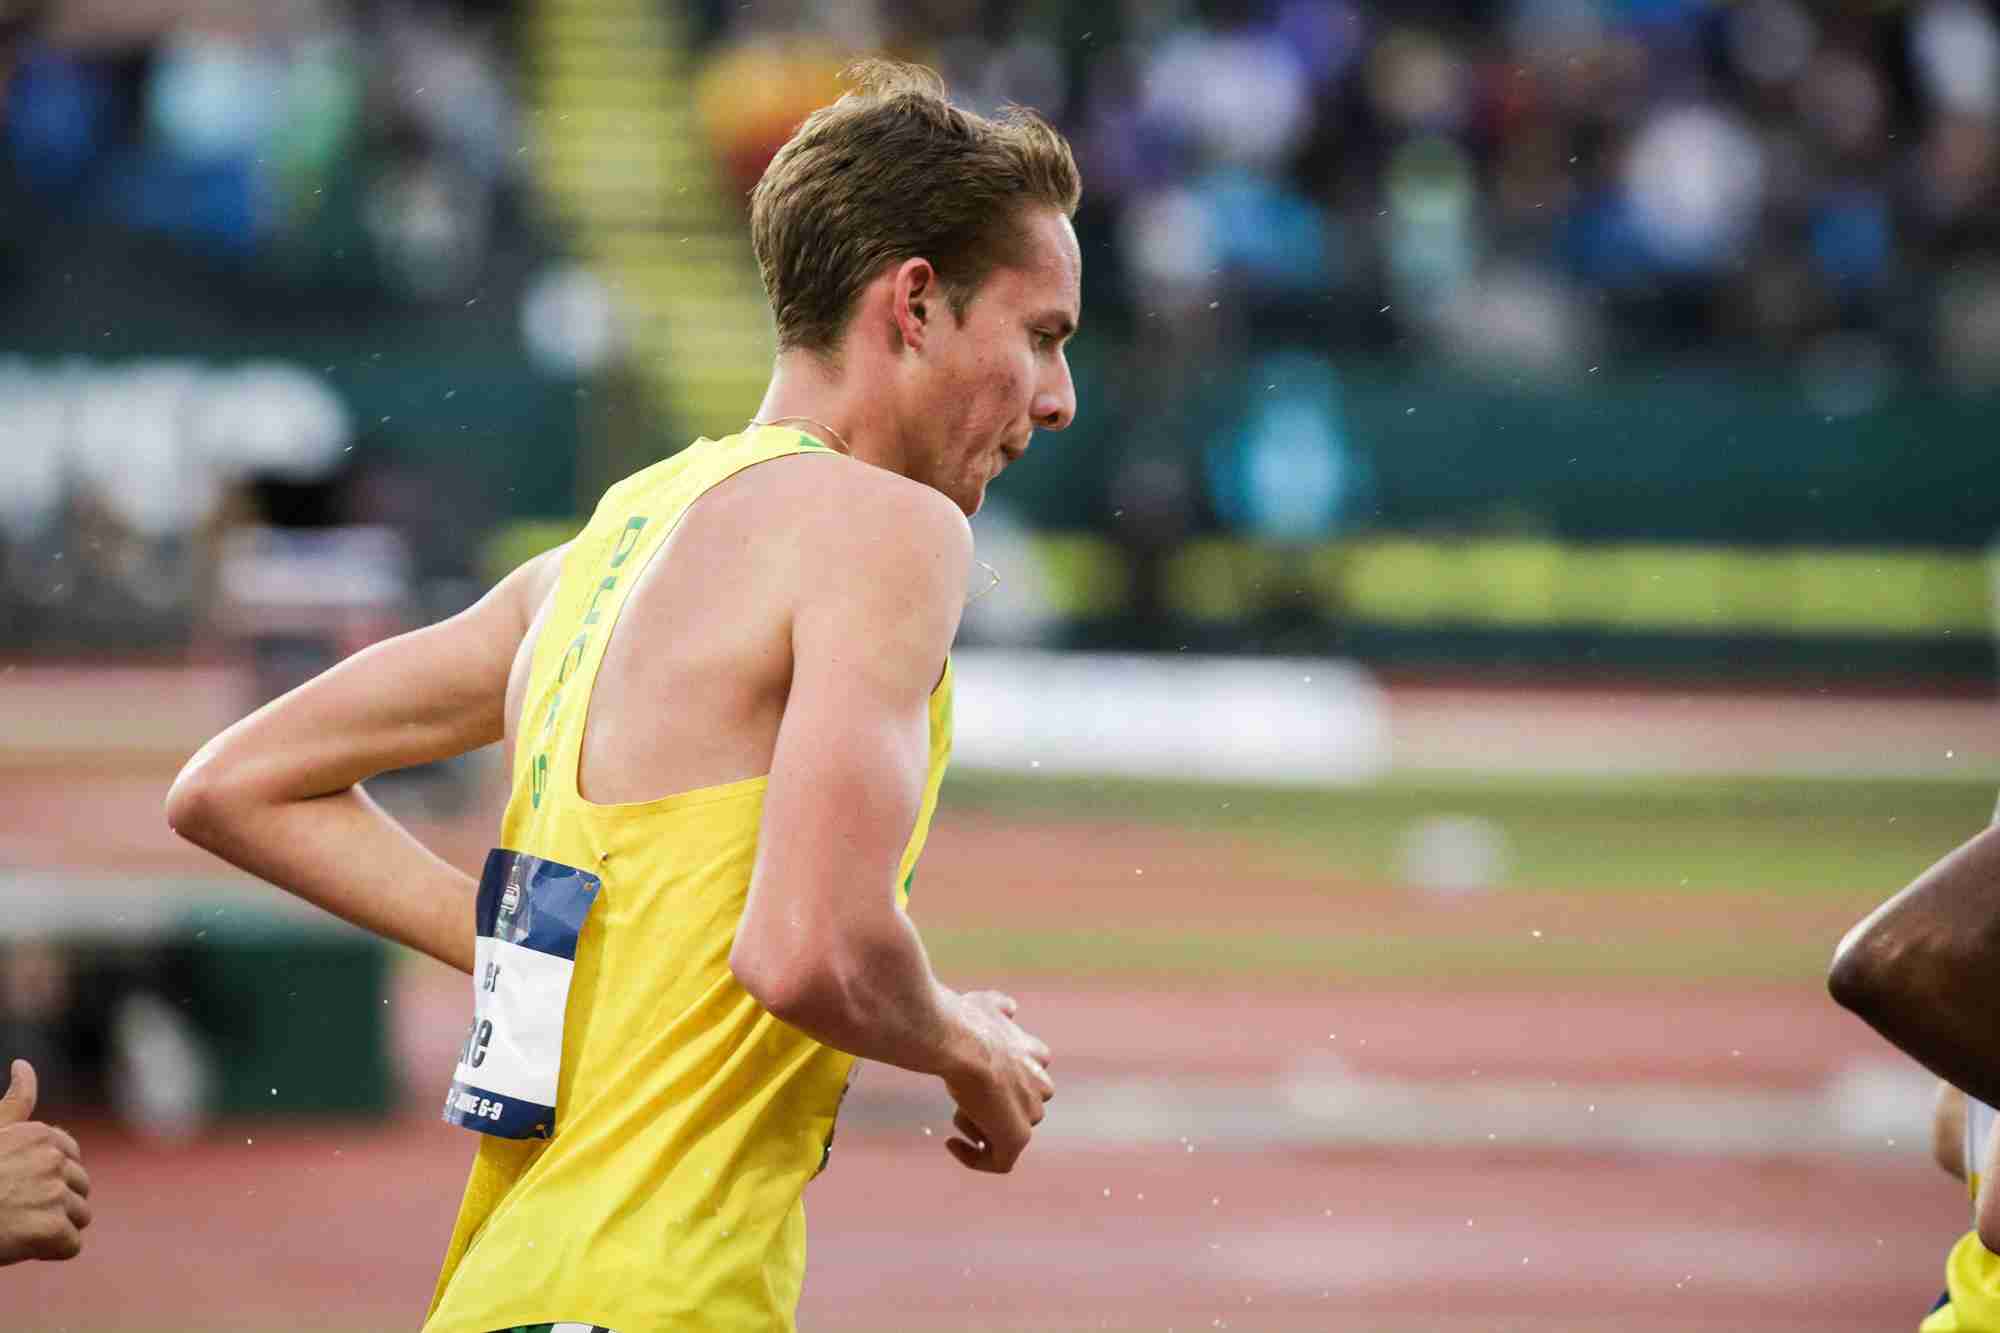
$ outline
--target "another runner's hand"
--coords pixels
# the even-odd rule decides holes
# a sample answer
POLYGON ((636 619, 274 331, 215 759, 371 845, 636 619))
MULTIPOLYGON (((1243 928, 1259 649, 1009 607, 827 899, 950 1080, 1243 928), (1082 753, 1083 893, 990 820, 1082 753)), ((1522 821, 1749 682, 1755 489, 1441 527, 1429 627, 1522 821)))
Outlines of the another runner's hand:
POLYGON ((953 1121, 959 1135, 947 1140, 947 1149, 968 1169, 998 1173, 1010 1172, 1045 1113, 1045 1104, 1055 1095, 1048 1071, 1050 1052, 1047 1045, 1014 1022, 1017 1006, 1012 997, 984 990, 961 996, 966 1020, 980 1038, 985 1057, 980 1066, 963 1075, 946 1078, 946 1085, 958 1108, 953 1121))
POLYGON ((30 1259, 69 1259, 81 1252, 81 1231, 90 1223, 89 1182, 76 1141, 63 1130, 31 1120, 38 1091, 33 1067, 18 1059, 13 1065, 6 1095, 0 1098, 0 1266, 30 1259))

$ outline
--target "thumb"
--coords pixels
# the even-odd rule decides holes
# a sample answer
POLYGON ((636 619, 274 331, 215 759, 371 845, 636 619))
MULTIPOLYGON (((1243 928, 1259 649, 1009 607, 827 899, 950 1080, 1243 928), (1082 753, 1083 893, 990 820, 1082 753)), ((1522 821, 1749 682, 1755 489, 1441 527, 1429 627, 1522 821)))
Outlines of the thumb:
POLYGON ((0 1097, 0 1126, 22 1123, 30 1119, 34 1111, 38 1093, 37 1077, 31 1064, 25 1060, 18 1059, 12 1062, 10 1082, 4 1097, 0 1097))

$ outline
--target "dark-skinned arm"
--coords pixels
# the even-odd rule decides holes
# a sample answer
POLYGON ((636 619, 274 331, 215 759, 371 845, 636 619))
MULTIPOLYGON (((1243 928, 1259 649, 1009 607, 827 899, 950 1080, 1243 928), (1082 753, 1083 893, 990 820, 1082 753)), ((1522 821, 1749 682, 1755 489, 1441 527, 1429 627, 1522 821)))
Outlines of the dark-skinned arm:
POLYGON ((1942 859, 1851 929, 1836 950, 1827 984, 1834 999, 1874 1027, 1884 1038, 1950 1084, 1991 1105, 2000 1105, 2000 1005, 1994 1004, 1994 987, 2000 980, 2000 826, 1990 826, 1942 859))

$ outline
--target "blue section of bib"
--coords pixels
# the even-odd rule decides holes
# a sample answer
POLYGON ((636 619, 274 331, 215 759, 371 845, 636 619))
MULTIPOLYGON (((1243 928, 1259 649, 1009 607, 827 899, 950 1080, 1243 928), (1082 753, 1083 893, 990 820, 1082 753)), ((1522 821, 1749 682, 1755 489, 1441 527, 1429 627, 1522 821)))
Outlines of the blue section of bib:
POLYGON ((555 1108, 519 1098, 510 1098, 460 1081, 454 1083, 447 1097, 442 1117, 448 1123, 504 1138, 551 1138, 555 1121, 555 1108))
POLYGON ((602 883, 598 877, 576 868, 527 854, 496 848, 489 852, 478 891, 476 915, 478 934, 573 961, 583 925, 602 883))

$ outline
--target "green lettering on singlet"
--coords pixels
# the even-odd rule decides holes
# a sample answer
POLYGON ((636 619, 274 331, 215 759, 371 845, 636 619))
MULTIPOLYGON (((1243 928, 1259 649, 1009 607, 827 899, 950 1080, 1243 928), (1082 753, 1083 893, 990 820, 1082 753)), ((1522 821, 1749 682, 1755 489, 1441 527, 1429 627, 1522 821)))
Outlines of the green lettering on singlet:
POLYGON ((559 665, 556 681, 559 686, 566 681, 571 670, 580 665, 590 636, 587 628, 577 634, 565 650, 564 655, 559 665))
POLYGON ((597 624, 600 616, 598 602, 604 594, 615 589, 618 580, 615 574, 602 579, 593 594, 582 623, 587 627, 597 624))
MULTIPOLYGON (((541 748, 530 764, 530 807, 538 809, 547 790, 550 764, 548 751, 566 691, 565 686, 571 674, 581 668, 591 640, 592 629, 600 622, 599 600, 606 594, 616 590, 618 575, 605 574, 593 591, 579 630, 564 649, 538 737, 541 748)), ((637 515, 628 519, 616 538, 606 569, 617 569, 630 557, 650 520, 647 516, 637 515)))
POLYGON ((646 516, 635 516, 630 519, 620 533, 613 553, 607 566, 612 569, 618 568, 629 556, 636 546, 639 535, 649 521, 646 516))

